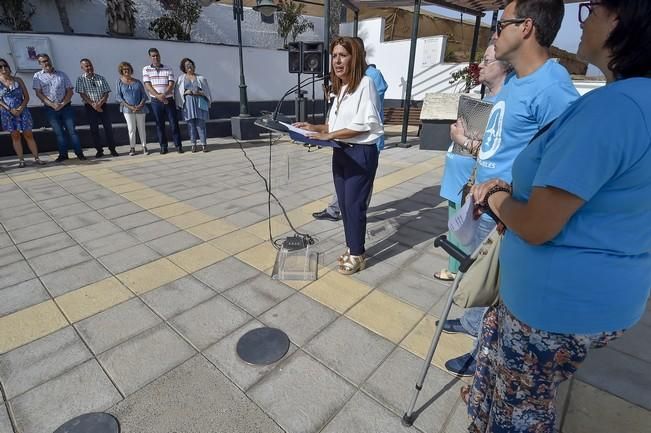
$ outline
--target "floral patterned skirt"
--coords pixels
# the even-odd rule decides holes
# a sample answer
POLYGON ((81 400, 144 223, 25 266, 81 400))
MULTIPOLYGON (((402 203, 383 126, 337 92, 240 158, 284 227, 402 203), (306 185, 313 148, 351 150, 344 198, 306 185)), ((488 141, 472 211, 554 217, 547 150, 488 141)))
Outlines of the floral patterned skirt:
POLYGON ((571 377, 585 358, 589 349, 601 347, 622 335, 624 331, 585 335, 552 333, 532 328, 515 318, 502 303, 486 311, 480 337, 476 371, 469 395, 468 412, 472 421, 467 431, 474 433, 509 433, 518 432, 553 433, 555 421, 555 398, 559 384, 571 377))
POLYGON ((23 132, 24 131, 31 131, 33 126, 33 122, 31 114, 29 110, 26 107, 18 117, 12 115, 9 111, 0 108, 0 120, 2 127, 2 129, 8 132, 17 131, 23 132))

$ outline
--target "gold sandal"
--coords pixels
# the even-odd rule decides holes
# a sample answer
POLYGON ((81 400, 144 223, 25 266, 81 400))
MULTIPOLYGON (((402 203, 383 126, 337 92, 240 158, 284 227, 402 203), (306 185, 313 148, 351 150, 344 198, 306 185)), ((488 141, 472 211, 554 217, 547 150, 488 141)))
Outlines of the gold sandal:
POLYGON ((366 259, 365 255, 356 256, 352 255, 348 255, 344 261, 339 265, 338 272, 345 275, 351 275, 357 272, 364 270, 366 266, 366 259))
POLYGON ((337 259, 337 263, 340 265, 342 265, 347 259, 350 255, 350 248, 346 248, 342 255, 340 255, 337 259))

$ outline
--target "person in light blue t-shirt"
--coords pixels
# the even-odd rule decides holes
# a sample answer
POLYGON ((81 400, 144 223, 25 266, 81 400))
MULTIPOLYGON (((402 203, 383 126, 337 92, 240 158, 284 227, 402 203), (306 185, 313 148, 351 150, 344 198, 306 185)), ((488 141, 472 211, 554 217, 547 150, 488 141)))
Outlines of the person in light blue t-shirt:
POLYGON ((477 369, 469 399, 469 412, 473 421, 470 432, 554 431, 554 399, 559 385, 575 373, 591 349, 604 346, 639 321, 645 313, 651 286, 651 107, 651 3, 647 0, 603 0, 582 4, 578 12, 583 31, 578 56, 601 69, 608 84, 583 96, 525 148, 514 161, 512 186, 500 179, 493 179, 472 189, 482 211, 492 211, 507 227, 500 254, 500 304, 489 309, 484 318, 477 369))
MULTIPOLYGON (((451 143, 447 153, 440 188, 440 196, 448 201, 448 220, 453 219, 462 202, 462 190, 471 176, 476 163, 476 156, 481 140, 473 140, 465 135, 462 124, 458 121, 451 125, 450 130, 451 143)), ((483 58, 479 65, 479 82, 486 87, 487 91, 483 101, 493 102, 503 85, 507 75, 512 69, 508 63, 496 60, 494 42, 487 47, 483 58)), ((434 277, 443 281, 453 281, 459 268, 459 262, 450 255, 447 268, 434 273, 434 277)), ((450 231, 447 236, 449 241, 460 248, 465 249, 450 231)))
MULTIPOLYGON (((388 85, 379 69, 373 64, 367 64, 365 71, 365 76, 369 77, 373 82, 379 98, 379 105, 378 109, 382 121, 384 121, 384 103, 385 95, 388 85)), ((337 195, 335 190, 331 200, 325 209, 312 214, 315 219, 323 220, 336 221, 341 220, 341 214, 337 195)), ((364 43, 362 39, 354 36, 353 40, 356 41, 363 51, 364 58, 366 58, 366 53, 364 43)), ((376 146, 379 152, 384 149, 384 134, 377 141, 376 146)), ((368 200, 369 204, 371 196, 369 194, 368 200)))

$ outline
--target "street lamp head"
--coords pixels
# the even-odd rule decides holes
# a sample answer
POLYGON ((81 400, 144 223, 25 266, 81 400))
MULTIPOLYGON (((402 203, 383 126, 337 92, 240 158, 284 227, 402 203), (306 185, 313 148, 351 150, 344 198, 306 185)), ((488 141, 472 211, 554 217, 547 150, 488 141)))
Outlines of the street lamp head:
POLYGON ((274 2, 273 0, 256 0, 257 5, 252 9, 261 13, 260 14, 266 17, 272 16, 279 8, 274 2))

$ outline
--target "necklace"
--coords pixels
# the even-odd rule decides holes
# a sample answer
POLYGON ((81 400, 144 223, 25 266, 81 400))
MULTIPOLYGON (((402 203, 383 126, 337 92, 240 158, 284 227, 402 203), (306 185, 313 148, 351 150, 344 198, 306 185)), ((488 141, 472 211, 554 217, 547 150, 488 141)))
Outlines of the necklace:
POLYGON ((347 85, 342 87, 339 94, 336 99, 336 103, 335 114, 337 117, 341 103, 346 93, 346 91, 347 85))

